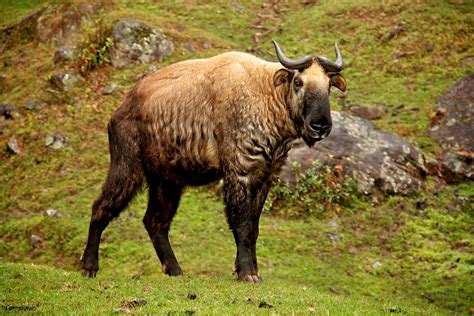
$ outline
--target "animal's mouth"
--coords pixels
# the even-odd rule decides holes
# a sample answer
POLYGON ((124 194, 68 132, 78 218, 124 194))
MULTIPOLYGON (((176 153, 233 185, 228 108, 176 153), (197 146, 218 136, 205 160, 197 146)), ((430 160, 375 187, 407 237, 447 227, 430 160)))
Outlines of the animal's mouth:
POLYGON ((302 137, 303 139, 309 147, 312 147, 315 143, 320 141, 324 139, 329 136, 331 130, 331 126, 325 126, 323 127, 316 124, 305 124, 305 128, 302 137))
POLYGON ((324 139, 324 137, 320 137, 319 135, 312 135, 304 134, 302 137, 306 144, 310 147, 312 147, 315 143, 320 141, 324 139))

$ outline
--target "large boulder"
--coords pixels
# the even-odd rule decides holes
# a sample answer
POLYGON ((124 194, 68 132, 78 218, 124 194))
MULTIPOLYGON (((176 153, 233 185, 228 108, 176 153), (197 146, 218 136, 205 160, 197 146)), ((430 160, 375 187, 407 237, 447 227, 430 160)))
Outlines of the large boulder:
POLYGON ((118 21, 113 27, 112 36, 113 44, 110 50, 110 55, 113 66, 118 67, 130 67, 136 64, 145 63, 149 63, 156 60, 161 60, 163 57, 171 55, 173 51, 173 45, 164 35, 157 30, 142 22, 130 18, 126 18, 118 21))
POLYGON ((439 166, 440 172, 447 182, 453 183, 469 179, 474 180, 473 160, 474 153, 474 73, 472 73, 465 78, 459 81, 445 92, 437 101, 434 112, 434 116, 426 133, 437 141, 443 149, 439 166))
POLYGON ((474 72, 465 78, 459 81, 449 89, 437 100, 435 108, 435 115, 426 133, 435 139, 446 149, 459 149, 463 148, 470 151, 474 151, 474 72))
POLYGON ((38 42, 51 44, 57 47, 68 46, 75 46, 81 38, 84 25, 99 14, 99 10, 104 6, 100 3, 85 3, 87 2, 73 3, 50 3, 49 5, 43 6, 38 10, 24 18, 20 21, 0 30, 0 53, 19 43, 26 43, 36 39, 38 42))
POLYGON ((333 128, 329 137, 310 148, 306 146, 304 142, 298 141, 289 153, 289 157, 280 174, 282 180, 291 184, 294 183, 294 172, 292 167, 295 161, 300 163, 303 171, 312 166, 314 161, 319 161, 322 165, 341 166, 346 175, 357 179, 360 191, 367 194, 379 191, 386 193, 401 194, 407 194, 414 193, 422 187, 426 172, 423 156, 419 150, 409 143, 390 133, 376 129, 370 121, 342 112, 332 112, 333 128))
POLYGON ((43 7, 42 9, 38 10, 27 16, 20 21, 4 28, 0 30, 0 53, 2 53, 7 49, 19 43, 25 43, 31 41, 34 37, 37 32, 37 22, 39 17, 41 17, 45 10, 43 7))
POLYGON ((58 47, 67 46, 74 46, 78 41, 83 31, 84 24, 90 22, 90 18, 97 15, 102 6, 100 3, 87 3, 67 4, 56 5, 51 5, 38 17, 36 25, 36 37, 39 42, 48 42, 58 47))

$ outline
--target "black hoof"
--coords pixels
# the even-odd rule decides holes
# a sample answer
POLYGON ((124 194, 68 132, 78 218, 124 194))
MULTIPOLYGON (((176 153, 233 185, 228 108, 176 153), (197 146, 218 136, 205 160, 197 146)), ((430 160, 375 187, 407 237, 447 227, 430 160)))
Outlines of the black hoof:
POLYGON ((97 273, 98 269, 87 269, 83 268, 82 271, 82 276, 90 278, 95 278, 97 273))
POLYGON ((162 265, 162 271, 166 274, 170 276, 176 276, 183 275, 183 273, 179 265, 175 265, 169 264, 171 265, 163 264, 162 265))

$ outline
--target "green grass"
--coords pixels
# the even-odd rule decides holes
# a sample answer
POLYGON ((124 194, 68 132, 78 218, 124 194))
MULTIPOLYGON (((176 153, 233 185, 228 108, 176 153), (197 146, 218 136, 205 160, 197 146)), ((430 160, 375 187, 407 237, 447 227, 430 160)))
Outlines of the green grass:
POLYGON ((46 2, 46 0, 2 0, 0 3, 0 28, 4 28, 10 24, 18 21, 22 18, 29 14, 32 10, 37 8, 40 5, 46 2))
MULTIPOLYGON (((263 214, 257 252, 264 283, 257 286, 238 283, 232 273, 235 251, 232 236, 226 224, 221 200, 214 194, 215 188, 189 189, 184 196, 171 231, 172 244, 186 276, 175 278, 164 276, 141 220, 147 204, 144 193, 105 231, 101 245, 99 277, 92 281, 79 276, 79 261, 85 242, 92 201, 97 197, 108 167, 107 120, 148 64, 118 71, 109 66, 90 73, 83 85, 67 95, 57 96, 51 93, 47 78, 62 68, 52 63, 53 49, 48 43, 19 43, 0 55, 0 71, 8 77, 0 93, 1 103, 14 103, 23 114, 20 120, 0 122, 5 133, 0 138, 2 147, 14 133, 22 149, 22 155, 12 155, 0 150, 0 256, 1 304, 5 312, 8 306, 36 305, 34 312, 54 313, 110 313, 116 310, 158 314, 193 311, 202 314, 296 313, 377 315, 398 312, 409 314, 466 314, 474 306, 472 277, 474 248, 472 236, 474 187, 471 182, 448 187, 429 177, 425 190, 412 197, 379 197, 378 202, 356 199, 337 213, 289 218, 280 215, 298 213, 284 210, 263 214), (52 133, 67 137, 67 147, 56 151, 44 146, 44 138, 52 133), (25 111, 22 106, 33 96, 50 104, 38 112, 25 111), (120 88, 111 96, 103 97, 96 92, 112 80, 120 88), (125 301, 140 298, 147 300, 147 305, 128 308, 125 301), (51 218, 44 214, 49 207, 58 210, 63 217, 51 218), (43 242, 32 248, 30 241, 31 234, 41 235, 43 242), (327 233, 341 235, 341 241, 332 244, 327 233), (271 310, 258 308, 262 300, 274 306, 271 310), (333 216, 339 226, 329 226, 329 216, 333 216), (186 298, 191 291, 197 294, 196 301, 186 298)), ((262 8, 262 2, 240 1, 238 11, 230 1, 188 1, 120 1, 107 8, 106 22, 110 25, 117 19, 126 16, 139 18, 164 31, 175 43, 176 53, 156 65, 161 67, 179 60, 208 56, 229 50, 254 51, 264 58, 273 60, 270 38, 276 38, 289 56, 317 54, 333 57, 332 44, 338 40, 347 64, 345 71, 349 92, 345 99, 335 96, 332 101, 333 108, 341 109, 356 105, 382 105, 386 115, 375 124, 417 143, 428 155, 440 150, 435 142, 423 135, 435 100, 445 89, 474 69, 472 64, 462 65, 461 59, 474 55, 472 4, 468 1, 429 1, 413 4, 409 1, 319 1, 315 6, 305 6, 298 0, 283 5, 277 21, 266 20, 263 25, 281 28, 253 43, 257 13, 269 14, 272 10, 262 8), (387 43, 379 40, 397 20, 405 22, 405 31, 387 43), (394 61, 396 51, 408 51, 414 54, 394 61), (184 46, 193 42, 198 54, 191 54, 184 46), (205 39, 212 43, 211 50, 200 47, 205 39), (426 49, 431 43, 435 47, 430 53, 426 49)), ((43 2, 29 1, 4 2, 0 3, 0 26, 17 21, 43 2)))
MULTIPOLYGON (((442 216, 430 204, 422 214, 416 214, 415 202, 397 198, 390 199, 385 206, 405 205, 406 213, 380 212, 377 208, 356 209, 354 214, 341 216, 337 221, 340 226, 335 228, 328 225, 328 219, 284 219, 264 214, 261 224, 261 236, 258 243, 258 250, 261 272, 265 279, 264 286, 239 285, 232 273, 232 266, 235 253, 232 238, 224 219, 222 203, 204 190, 189 190, 185 195, 171 231, 171 238, 177 256, 185 273, 185 278, 168 278, 161 273, 160 265, 141 221, 146 202, 144 196, 140 196, 130 208, 108 227, 104 234, 100 249, 101 267, 97 281, 82 281, 77 271, 86 233, 89 205, 83 201, 92 200, 99 189, 98 184, 90 190, 75 194, 77 201, 61 198, 53 205, 64 216, 52 219, 42 212, 25 217, 11 218, 2 226, 1 234, 4 238, 1 256, 12 262, 34 263, 57 268, 60 280, 51 279, 37 285, 55 288, 72 279, 79 283, 77 291, 104 281, 112 282, 120 295, 116 295, 112 306, 120 307, 120 301, 130 297, 150 297, 143 289, 147 284, 159 291, 163 283, 167 291, 175 293, 168 303, 154 311, 180 310, 188 290, 206 296, 209 291, 222 291, 221 297, 230 296, 243 304, 248 295, 254 301, 263 300, 274 305, 276 312, 306 312, 310 307, 342 314, 346 311, 377 314, 392 307, 408 312, 466 310, 473 288, 469 280, 472 263, 469 254, 456 248, 464 246, 472 247, 469 230, 473 223, 469 210, 460 208, 442 216), (30 245, 29 238, 31 234, 40 235, 44 241, 35 248, 30 245), (146 284, 137 288, 127 284, 137 274, 146 284), (326 237, 327 232, 342 235, 342 241, 334 244, 326 237), (382 267, 375 267, 374 262, 380 262, 382 267), (61 269, 68 271, 66 278, 61 269), (457 234, 445 234, 450 230, 457 234)), ((21 288, 13 284, 14 291, 5 291, 4 303, 21 305, 29 303, 22 288, 35 291, 36 282, 28 283, 27 278, 13 281, 23 283, 21 288)), ((228 300, 217 299, 211 307, 205 299, 196 308, 203 313, 228 308, 228 300)), ((45 299, 33 302, 42 306, 39 311, 50 311, 57 302, 49 302, 45 299)), ((445 197, 435 202, 450 204, 455 192, 442 192, 445 197)), ((250 311, 256 307, 237 303, 236 311, 250 311)), ((3 262, 2 266, 9 271, 11 264, 3 262)), ((95 304, 102 305, 100 299, 95 304)), ((229 313, 235 311, 230 306, 229 313)))
POLYGON ((79 310, 87 314, 93 313, 108 314, 114 312, 130 312, 142 314, 176 314, 181 315, 195 312, 199 314, 253 314, 261 312, 268 313, 308 313, 345 315, 349 314, 368 315, 390 314, 390 310, 411 314, 428 313, 432 315, 438 314, 435 309, 416 309, 411 306, 397 305, 393 302, 378 304, 369 299, 352 300, 342 295, 322 294, 318 288, 310 285, 290 283, 285 280, 271 280, 255 286, 236 282, 231 276, 186 276, 171 278, 162 275, 144 276, 137 280, 131 279, 129 275, 117 275, 89 280, 83 278, 76 273, 66 272, 44 266, 19 264, 6 264, 1 267, 1 285, 7 295, 2 295, 3 309, 9 308, 16 312, 13 307, 28 306, 38 313, 75 313, 79 310), (143 305, 133 306, 133 301, 144 301, 143 305), (192 292, 197 296, 194 300, 187 298, 192 292))

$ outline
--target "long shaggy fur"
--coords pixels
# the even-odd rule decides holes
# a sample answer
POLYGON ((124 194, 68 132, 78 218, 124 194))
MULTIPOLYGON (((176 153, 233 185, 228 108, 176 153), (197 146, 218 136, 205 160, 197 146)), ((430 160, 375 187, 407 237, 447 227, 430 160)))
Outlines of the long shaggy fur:
MULTIPOLYGON (((186 61, 171 65, 140 81, 133 89, 112 116, 108 126, 110 147, 111 163, 101 196, 94 202, 87 247, 84 254, 83 269, 85 275, 94 277, 98 269, 98 247, 101 234, 110 220, 121 212, 146 181, 149 187, 149 201, 144 223, 166 274, 175 275, 182 273, 168 240, 169 227, 177 208, 183 188, 190 185, 202 185, 224 177, 225 189, 226 216, 237 244, 236 270, 240 279, 248 281, 259 281, 255 246, 258 235, 258 221, 273 176, 282 165, 294 139, 302 136, 303 118, 302 97, 290 85, 293 75, 292 71, 275 76, 283 67, 278 63, 267 62, 248 54, 231 52, 207 59, 186 61)), ((320 66, 314 64, 300 75, 306 79, 306 89, 322 91, 327 94, 329 80, 320 66)))

